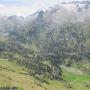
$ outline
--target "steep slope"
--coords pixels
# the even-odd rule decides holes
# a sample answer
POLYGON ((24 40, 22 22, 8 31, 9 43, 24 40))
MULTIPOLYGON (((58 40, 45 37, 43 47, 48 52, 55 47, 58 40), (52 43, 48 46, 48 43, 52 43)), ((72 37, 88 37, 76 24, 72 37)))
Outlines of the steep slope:
MULTIPOLYGON (((47 11, 39 11, 26 18, 25 21, 21 22, 21 24, 16 26, 15 27, 16 30, 12 30, 9 33, 8 40, 1 45, 1 57, 3 54, 3 57, 11 59, 9 58, 15 58, 19 64, 21 64, 25 66, 26 67, 31 68, 34 74, 36 73, 39 74, 46 74, 46 73, 51 77, 57 78, 61 78, 61 72, 60 65, 64 63, 65 64, 68 66, 71 66, 73 62, 74 63, 79 63, 84 60, 88 59, 88 63, 89 61, 89 50, 87 50, 88 46, 87 44, 89 40, 89 39, 86 32, 88 32, 89 22, 90 24, 89 20, 90 16, 88 14, 88 18, 85 13, 89 14, 90 8, 88 3, 88 8, 85 8, 85 5, 87 5, 87 2, 70 2, 72 3, 62 4, 60 6, 56 6, 47 11), (21 57, 20 60, 17 60, 18 58, 17 56, 17 58, 13 56, 15 54, 16 56, 16 54, 21 57), (82 10, 83 11, 78 11, 79 6, 82 10), (54 71, 53 68, 52 68, 54 65, 54 71), (52 75, 49 73, 53 73, 52 75), (83 14, 82 15, 82 16, 79 15, 83 14)), ((17 17, 11 17, 8 19, 17 21, 17 17)), ((14 29, 14 25, 13 28, 14 29)))
POLYGON ((90 3, 86 1, 87 2, 76 2, 64 3, 51 8, 49 10, 43 11, 39 11, 31 15, 24 19, 20 17, 12 16, 7 18, 1 19, 0 26, 2 32, 0 38, 0 58, 6 59, 4 60, 0 60, 1 69, 2 71, 0 75, 1 82, 1 86, 3 86, 5 82, 7 85, 5 86, 12 86, 16 85, 16 87, 19 87, 25 90, 36 90, 36 88, 40 90, 48 89, 51 90, 56 90, 60 89, 65 90, 89 90, 90 86, 90 76, 89 78, 90 72, 90 45, 89 47, 90 41, 90 7, 90 3), (18 69, 20 69, 20 72, 18 72, 18 69), (8 77, 6 75, 7 73, 8 77), (24 84, 27 83, 27 85, 24 84))

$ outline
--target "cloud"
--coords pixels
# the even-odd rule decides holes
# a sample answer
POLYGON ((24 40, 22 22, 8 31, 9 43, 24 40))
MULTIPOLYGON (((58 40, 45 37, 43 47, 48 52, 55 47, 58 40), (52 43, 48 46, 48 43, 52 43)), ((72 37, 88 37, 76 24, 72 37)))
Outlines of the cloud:
POLYGON ((22 6, 23 7, 15 6, 8 6, 0 8, 0 15, 4 15, 8 16, 13 15, 23 16, 33 13, 35 10, 34 9, 30 7, 26 7, 22 6))
MULTIPOLYGON (((32 13, 33 13, 38 10, 43 9, 48 9, 48 7, 51 7, 64 1, 66 1, 66 0, 13 0, 15 1, 11 0, 4 0, 6 1, 3 0, 0 0, 0 3, 2 2, 1 1, 4 3, 2 5, 1 3, 0 5, 0 15, 15 15, 22 16, 26 16, 32 13), (8 3, 7 5, 5 1, 9 2, 8 3)), ((72 0, 68 0, 67 1, 71 1, 72 0)))
POLYGON ((31 2, 29 2, 30 0, 28 0, 28 5, 27 6, 26 5, 17 5, 17 4, 16 5, 12 5, 10 4, 10 5, 2 5, 2 4, 0 4, 0 15, 7 15, 10 16, 10 15, 26 16, 28 15, 35 12, 35 11, 42 9, 48 6, 45 4, 46 3, 40 0, 34 0, 34 2, 31 3, 31 2), (30 4, 29 4, 30 3, 30 4))
POLYGON ((0 4, 0 8, 4 8, 5 6, 2 4, 0 4))

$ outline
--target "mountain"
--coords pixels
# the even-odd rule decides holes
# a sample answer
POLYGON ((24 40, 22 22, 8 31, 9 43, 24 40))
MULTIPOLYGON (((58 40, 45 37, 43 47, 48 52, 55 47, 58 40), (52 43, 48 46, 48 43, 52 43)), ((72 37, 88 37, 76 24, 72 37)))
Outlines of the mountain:
POLYGON ((3 35, 4 34, 5 35, 6 34, 7 36, 8 32, 16 30, 20 24, 20 22, 21 24, 24 19, 23 17, 18 17, 14 15, 15 16, 1 16, 0 19, 0 34, 3 35))
MULTIPOLYGON (((77 1, 72 1, 74 2, 63 3, 50 8, 46 11, 42 10, 36 12, 31 15, 27 16, 26 18, 22 17, 12 16, 6 16, 0 17, 0 51, 1 69, 3 72, 3 69, 7 70, 7 75, 9 71, 13 74, 15 74, 11 68, 11 67, 15 68, 10 64, 14 64, 14 66, 19 68, 22 72, 19 72, 19 74, 18 73, 17 69, 14 69, 14 70, 18 76, 19 75, 24 78, 24 76, 21 74, 28 75, 30 81, 30 77, 34 78, 37 81, 34 83, 36 87, 36 82, 40 82, 39 85, 43 89, 56 90, 54 85, 53 87, 54 82, 57 87, 57 89, 60 89, 59 82, 62 87, 62 90, 89 90, 90 85, 89 80, 90 82, 90 76, 89 78, 90 72, 90 45, 89 47, 90 41, 90 2, 88 1, 81 1, 83 2, 77 1), (6 65, 5 61, 2 60, 6 60, 8 64, 8 66, 2 66, 3 62, 6 65), (20 66, 24 68, 23 71, 20 67, 20 66)), ((7 77, 5 79, 10 82, 10 81, 14 81, 13 86, 15 82, 15 80, 10 79, 9 81, 7 77)), ((20 84, 15 86, 21 87, 21 83, 17 81, 20 84)), ((33 86, 28 89, 30 89, 34 90, 33 86)), ((25 81, 26 83, 27 77, 27 76, 25 76, 25 81)), ((0 75, 2 79, 2 72, 0 75)), ((25 85, 25 88, 23 87, 26 90, 27 90, 25 85)), ((4 71, 3 74, 5 73, 4 71)))

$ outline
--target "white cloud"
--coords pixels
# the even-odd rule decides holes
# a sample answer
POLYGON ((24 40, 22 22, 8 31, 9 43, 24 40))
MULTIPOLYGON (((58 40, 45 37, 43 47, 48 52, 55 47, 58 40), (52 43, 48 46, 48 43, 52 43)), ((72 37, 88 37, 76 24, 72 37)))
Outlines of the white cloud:
POLYGON ((0 15, 6 15, 10 16, 11 15, 15 15, 15 14, 20 16, 24 16, 34 12, 35 10, 36 9, 26 6, 28 7, 21 6, 23 7, 15 6, 9 6, 1 7, 0 5, 0 15))
MULTIPOLYGON (((34 12, 41 9, 47 9, 49 7, 53 6, 62 2, 62 1, 66 1, 66 0, 22 0, 22 2, 27 2, 27 6, 26 4, 24 5, 16 6, 18 5, 4 5, 0 4, 0 15, 14 15, 15 14, 19 16, 25 16, 34 12)), ((68 0, 67 1, 71 1, 72 0, 68 0)))
POLYGON ((0 4, 0 8, 4 8, 5 6, 2 4, 0 4))
POLYGON ((12 15, 17 14, 15 15, 22 16, 20 15, 24 16, 32 13, 36 11, 41 9, 45 9, 46 7, 46 9, 51 6, 55 5, 57 3, 63 1, 61 0, 23 0, 21 1, 26 3, 27 1, 27 7, 25 3, 25 5, 16 6, 18 5, 7 5, 5 6, 0 4, 0 15, 12 15))

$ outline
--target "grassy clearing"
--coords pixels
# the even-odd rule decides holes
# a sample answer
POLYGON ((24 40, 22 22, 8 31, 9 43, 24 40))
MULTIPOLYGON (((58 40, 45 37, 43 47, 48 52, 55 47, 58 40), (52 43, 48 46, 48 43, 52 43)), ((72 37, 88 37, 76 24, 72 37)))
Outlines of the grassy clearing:
POLYGON ((76 80, 83 81, 90 81, 90 76, 88 75, 80 75, 69 72, 68 72, 64 70, 63 71, 63 78, 68 81, 72 81, 76 80))
POLYGON ((68 72, 65 70, 63 70, 63 77, 66 81, 70 83, 70 84, 73 88, 73 90, 89 90, 90 88, 90 86, 88 87, 87 88, 87 84, 90 85, 90 81, 90 76, 85 74, 81 75, 69 72, 68 72))

